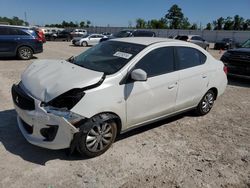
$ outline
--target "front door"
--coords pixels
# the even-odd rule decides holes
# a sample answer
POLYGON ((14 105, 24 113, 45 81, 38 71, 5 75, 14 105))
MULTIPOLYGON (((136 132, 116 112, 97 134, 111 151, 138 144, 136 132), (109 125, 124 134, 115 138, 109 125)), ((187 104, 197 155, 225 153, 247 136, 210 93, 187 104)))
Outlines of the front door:
POLYGON ((127 83, 125 86, 125 98, 126 102, 127 122, 128 126, 134 126, 141 123, 149 121, 173 112, 175 110, 175 106, 176 96, 178 88, 178 73, 174 71, 174 62, 173 47, 161 47, 153 50, 143 57, 135 66, 132 70, 139 69, 144 70, 147 74, 148 79, 145 81, 138 81, 127 83))

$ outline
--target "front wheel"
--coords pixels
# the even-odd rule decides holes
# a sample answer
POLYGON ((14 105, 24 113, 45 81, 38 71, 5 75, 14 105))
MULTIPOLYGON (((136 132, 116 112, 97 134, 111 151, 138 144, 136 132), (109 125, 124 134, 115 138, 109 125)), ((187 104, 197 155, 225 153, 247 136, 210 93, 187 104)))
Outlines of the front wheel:
POLYGON ((206 115, 212 108, 214 103, 215 97, 215 95, 213 91, 211 90, 209 90, 204 96, 201 100, 196 109, 196 111, 197 115, 201 115, 199 116, 206 115))
POLYGON ((82 132, 82 134, 80 137, 78 144, 78 150, 83 157, 85 155, 89 157, 94 157, 98 156, 102 154, 110 148, 112 144, 115 140, 117 133, 117 125, 115 121, 111 119, 104 122, 101 118, 99 119, 93 123, 93 125, 87 133, 82 132))
POLYGON ((81 46, 86 47, 88 46, 88 43, 84 41, 85 42, 82 42, 81 46))

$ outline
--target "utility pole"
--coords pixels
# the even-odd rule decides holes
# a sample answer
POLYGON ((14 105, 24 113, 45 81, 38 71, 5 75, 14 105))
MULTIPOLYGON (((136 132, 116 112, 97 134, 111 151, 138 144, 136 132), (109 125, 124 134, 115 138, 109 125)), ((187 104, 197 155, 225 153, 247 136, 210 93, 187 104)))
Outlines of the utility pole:
POLYGON ((24 14, 25 18, 25 25, 28 26, 29 25, 27 21, 27 15, 25 10, 24 14))

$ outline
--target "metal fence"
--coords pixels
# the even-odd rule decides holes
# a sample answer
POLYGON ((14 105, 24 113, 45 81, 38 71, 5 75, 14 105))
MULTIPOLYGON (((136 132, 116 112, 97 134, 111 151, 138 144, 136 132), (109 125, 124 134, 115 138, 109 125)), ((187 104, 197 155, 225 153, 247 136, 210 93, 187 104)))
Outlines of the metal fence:
MULTIPOLYGON (((182 30, 162 29, 144 29, 142 30, 147 30, 154 31, 158 37, 173 37, 180 34, 200 35, 201 36, 206 40, 210 42, 216 42, 221 40, 224 38, 231 38, 237 42, 241 43, 245 41, 250 38, 250 31, 226 31, 222 30, 218 31, 200 30, 182 30)), ((86 28, 86 30, 90 33, 102 33, 104 32, 115 33, 128 28, 120 27, 92 27, 90 28, 86 28)))

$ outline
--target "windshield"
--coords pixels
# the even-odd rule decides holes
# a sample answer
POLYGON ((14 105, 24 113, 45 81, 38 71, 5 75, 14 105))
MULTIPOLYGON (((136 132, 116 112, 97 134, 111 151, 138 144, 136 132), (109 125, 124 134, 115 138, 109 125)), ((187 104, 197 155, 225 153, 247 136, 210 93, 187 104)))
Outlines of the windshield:
POLYGON ((112 74, 116 72, 122 68, 124 66, 136 55, 146 47, 146 46, 142 45, 122 42, 112 41, 108 41, 100 43, 99 44, 91 48, 79 55, 75 57, 73 61, 71 62, 82 67, 107 74, 112 74))
POLYGON ((248 39, 248 40, 244 42, 241 46, 243 48, 250 48, 250 39, 248 39))
POLYGON ((84 35, 80 38, 86 38, 90 36, 90 34, 85 34, 87 35, 84 35))
POLYGON ((119 38, 129 37, 131 33, 131 31, 121 31, 113 35, 116 37, 119 38))

